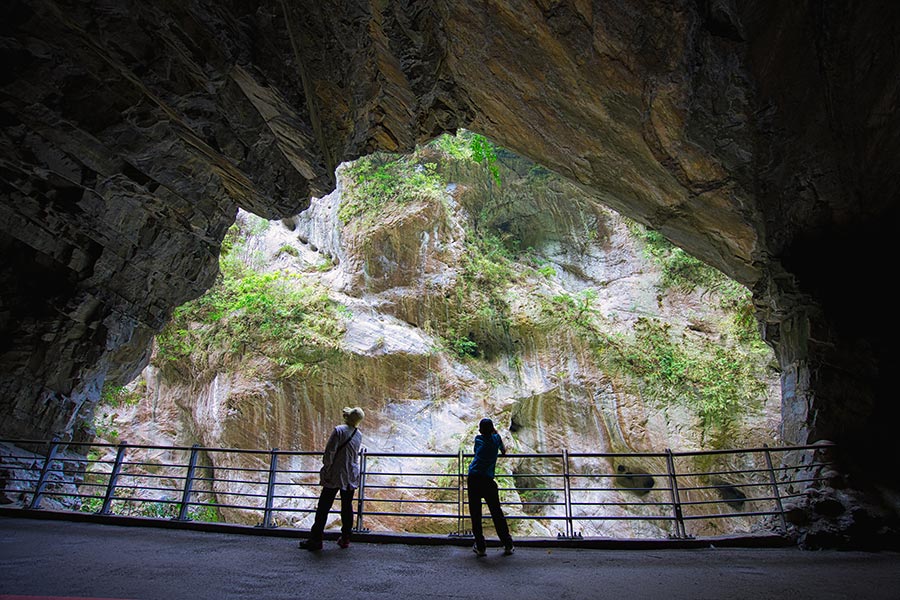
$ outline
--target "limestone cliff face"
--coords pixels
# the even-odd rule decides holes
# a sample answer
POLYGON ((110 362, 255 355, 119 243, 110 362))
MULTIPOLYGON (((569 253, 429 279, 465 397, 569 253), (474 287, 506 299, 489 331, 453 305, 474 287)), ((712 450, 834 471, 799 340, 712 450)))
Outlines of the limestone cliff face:
MULTIPOLYGON (((422 152, 421 161, 439 160, 449 184, 444 195, 379 207, 376 218, 340 222, 338 208, 349 200, 336 193, 313 200, 309 209, 250 238, 247 246, 265 255, 264 269, 294 272, 325 287, 347 309, 340 355, 294 376, 275 361, 247 350, 233 355, 225 348, 198 349, 178 361, 156 356, 141 376, 145 392, 136 409, 103 409, 102 416, 115 412, 118 437, 140 443, 319 451, 345 405, 362 405, 367 412, 364 445, 372 452, 469 452, 478 419, 493 416, 513 452, 644 452, 779 443, 778 376, 764 365, 773 358, 758 357, 763 395, 741 399, 726 439, 712 439, 718 429, 704 427, 698 414, 686 405, 646 399, 636 378, 605 368, 592 344, 564 321, 547 321, 548 304, 555 297, 597 290, 589 310, 612 331, 628 336, 639 319, 653 318, 671 326, 673 335, 731 345, 728 315, 717 306, 715 289, 658 291, 662 270, 643 253, 643 243, 624 218, 603 207, 596 198, 508 153, 499 158, 500 187, 485 167, 469 160, 456 161, 433 150, 422 152), (465 313, 482 300, 465 289, 467 252, 476 252, 471 237, 508 231, 528 244, 503 281, 506 315, 468 319, 465 333, 479 348, 473 355, 460 355, 451 344, 465 313)), ((587 534, 665 535, 665 531, 641 526, 607 524, 586 529, 587 534)), ((227 457, 209 454, 213 467, 247 466, 252 457, 227 457)), ((622 468, 653 473, 666 470, 663 463, 638 459, 622 468)), ((613 472, 618 465, 609 462, 577 464, 579 472, 613 472)), ((520 533, 553 533, 553 523, 522 526, 520 533)), ((510 466, 513 472, 540 472, 529 458, 510 466)), ((241 487, 223 485, 216 493, 227 494, 241 487)), ((711 532, 712 523, 702 523, 696 532, 711 532)))
POLYGON ((219 244, 238 207, 269 217, 289 217, 331 190, 335 165, 375 150, 401 150, 459 126, 469 127, 599 193, 604 201, 753 288, 759 318, 781 364, 786 440, 795 443, 831 437, 845 448, 845 468, 874 478, 871 456, 893 455, 888 441, 898 412, 889 376, 896 329, 877 257, 891 256, 897 205, 899 61, 894 30, 900 8, 893 2, 803 4, 768 1, 473 2, 397 0, 375 3, 202 2, 21 0, 0 8, 3 42, 0 247, 5 257, 0 273, 0 411, 4 435, 20 437, 77 436, 105 380, 124 382, 146 363, 148 343, 177 305, 203 292, 213 281, 219 244))

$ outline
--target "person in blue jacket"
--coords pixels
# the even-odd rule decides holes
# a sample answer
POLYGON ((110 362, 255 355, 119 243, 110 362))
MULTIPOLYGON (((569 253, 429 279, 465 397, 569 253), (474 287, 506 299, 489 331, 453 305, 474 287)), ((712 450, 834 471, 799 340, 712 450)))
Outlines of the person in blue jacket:
POLYGON ((473 549, 477 556, 482 557, 486 555, 486 546, 482 524, 482 498, 487 503, 495 529, 504 547, 504 555, 512 554, 514 549, 512 540, 507 523, 500 504, 498 487, 494 479, 496 461, 499 453, 507 454, 500 436, 497 432, 491 419, 483 418, 479 424, 480 434, 475 437, 474 448, 474 457, 469 467, 467 482, 469 509, 475 541, 473 549))

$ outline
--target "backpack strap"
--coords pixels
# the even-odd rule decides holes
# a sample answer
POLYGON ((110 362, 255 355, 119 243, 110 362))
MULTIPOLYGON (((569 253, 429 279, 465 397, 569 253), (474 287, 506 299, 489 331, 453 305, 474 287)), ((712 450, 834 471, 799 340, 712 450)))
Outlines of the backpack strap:
POLYGON ((340 445, 335 452, 335 456, 338 453, 352 441, 358 431, 359 430, 355 427, 353 432, 349 438, 340 445))

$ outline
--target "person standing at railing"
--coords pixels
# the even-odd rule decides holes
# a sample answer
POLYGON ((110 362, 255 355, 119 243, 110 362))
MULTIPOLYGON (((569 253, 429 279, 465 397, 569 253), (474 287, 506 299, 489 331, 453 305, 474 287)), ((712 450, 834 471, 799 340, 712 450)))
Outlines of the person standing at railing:
POLYGON ((514 550, 513 543, 505 517, 500 504, 498 487, 494 477, 498 453, 506 454, 506 449, 500 436, 497 432, 491 419, 483 418, 479 424, 480 434, 475 437, 474 448, 474 457, 469 466, 467 484, 469 509, 475 541, 473 549, 477 556, 482 557, 486 555, 486 547, 482 523, 482 498, 487 504, 497 533, 504 548, 504 555, 511 555, 514 550))
POLYGON ((341 500, 341 534, 338 544, 341 548, 349 547, 354 515, 353 506, 353 496, 360 483, 360 473, 357 458, 361 444, 362 434, 357 427, 364 417, 364 411, 358 407, 353 408, 345 407, 342 412, 345 423, 334 428, 326 445, 323 457, 323 466, 320 471, 320 483, 323 487, 318 502, 315 520, 308 539, 300 544, 301 548, 313 551, 321 550, 324 531, 328 515, 339 492, 341 500))

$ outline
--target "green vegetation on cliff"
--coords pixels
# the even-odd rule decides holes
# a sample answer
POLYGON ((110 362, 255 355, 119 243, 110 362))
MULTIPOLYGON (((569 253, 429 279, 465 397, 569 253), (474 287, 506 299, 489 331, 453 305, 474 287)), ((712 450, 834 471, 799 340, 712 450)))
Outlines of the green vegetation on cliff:
POLYGON ((718 298, 720 306, 732 316, 732 334, 741 342, 760 347, 763 343, 760 337, 752 303, 752 296, 749 290, 712 267, 693 257, 674 245, 658 232, 644 227, 636 223, 631 223, 630 230, 633 235, 644 242, 645 255, 662 269, 662 276, 660 286, 661 293, 673 287, 686 293, 699 288, 713 291, 718 298))
POLYGON ((699 337, 690 340, 684 333, 673 334, 670 326, 656 319, 641 318, 635 323, 633 337, 618 346, 618 355, 613 358, 620 368, 640 379, 642 386, 655 400, 669 404, 685 404, 696 412, 705 430, 727 428, 734 419, 764 400, 766 390, 761 371, 764 366, 754 348, 748 348, 738 345, 728 346, 699 337))
POLYGON ((447 182, 435 162, 428 158, 431 151, 436 150, 447 160, 481 164, 485 167, 495 183, 500 186, 501 178, 497 164, 497 147, 482 135, 462 130, 454 136, 447 134, 438 137, 426 148, 420 148, 410 155, 396 155, 377 153, 358 159, 344 166, 342 202, 338 215, 341 222, 346 225, 358 217, 374 214, 388 202, 406 203, 422 197, 440 198, 445 192, 447 182))
POLYGON ((473 162, 484 166, 494 182, 499 186, 502 182, 501 172, 497 164, 498 148, 485 136, 461 129, 454 135, 444 134, 432 141, 429 145, 444 154, 448 159, 463 162, 473 162))
POLYGON ((345 184, 338 216, 342 223, 347 224, 359 216, 372 214, 389 202, 405 203, 424 196, 439 197, 444 191, 446 185, 441 176, 436 174, 436 164, 419 162, 417 155, 400 155, 374 154, 360 159, 346 166, 344 176, 345 184))
MULTIPOLYGON (((618 219, 580 191, 547 171, 496 147, 481 136, 462 131, 455 136, 444 135, 409 156, 373 155, 340 167, 342 194, 337 227, 361 239, 379 230, 382 215, 402 216, 407 203, 438 202, 444 212, 439 243, 457 250, 439 256, 448 266, 437 284, 430 280, 422 293, 428 296, 410 318, 438 340, 438 348, 454 359, 466 361, 488 386, 508 377, 495 358, 519 371, 529 341, 560 342, 575 350, 591 349, 584 355, 596 370, 612 377, 621 388, 664 407, 673 404, 690 408, 708 439, 726 440, 730 426, 766 397, 766 349, 759 338, 749 291, 676 247, 657 232, 632 223, 628 232, 643 244, 645 258, 660 270, 659 299, 674 291, 674 303, 698 290, 731 317, 730 325, 715 324, 704 334, 683 330, 650 313, 634 322, 630 330, 607 319, 596 306, 604 284, 590 262, 608 251, 618 219), (567 285, 577 279, 579 292, 567 285)), ((200 363, 210 355, 262 354, 285 367, 284 375, 308 374, 310 367, 341 354, 343 308, 329 299, 328 290, 302 275, 264 271, 261 254, 247 239, 264 233, 265 223, 251 219, 232 229, 223 244, 221 280, 206 295, 176 310, 173 321, 158 338, 157 361, 200 363)), ((277 254, 298 257, 295 247, 282 245, 277 254)), ((432 234, 432 222, 423 236, 432 234)))
MULTIPOLYGON (((377 154, 362 158, 342 167, 343 191, 338 216, 343 225, 351 224, 359 230, 377 226, 377 220, 388 204, 404 204, 417 200, 430 199, 445 204, 447 189, 446 172, 456 167, 469 168, 479 164, 478 173, 487 173, 498 186, 501 177, 497 165, 496 147, 484 136, 461 130, 457 135, 442 135, 412 154, 404 156, 377 154)), ((481 222, 482 214, 475 214, 472 222, 464 223, 466 251, 461 256, 460 269, 454 288, 447 296, 451 303, 449 307, 452 318, 432 322, 431 329, 442 341, 444 347, 460 358, 493 356, 505 346, 508 335, 509 311, 505 295, 514 271, 511 265, 514 257, 507 239, 481 222)))
POLYGON ((761 403, 767 393, 764 378, 766 350, 760 340, 737 340, 733 343, 715 342, 703 336, 688 336, 686 332, 677 332, 660 319, 644 317, 637 319, 630 334, 613 333, 593 306, 596 293, 590 290, 575 295, 560 294, 545 302, 544 313, 547 320, 545 324, 555 329, 569 328, 585 340, 594 351, 599 363, 608 371, 631 382, 645 396, 661 405, 675 404, 687 406, 695 412, 705 433, 723 439, 733 422, 761 403))
POLYGON ((109 382, 105 383, 101 391, 101 396, 98 405, 107 407, 118 408, 124 406, 132 406, 138 403, 145 390, 146 384, 142 379, 137 385, 131 387, 114 385, 109 382))
POLYGON ((691 291, 699 286, 710 289, 730 281, 726 276, 672 244, 659 232, 642 226, 636 223, 632 223, 631 230, 633 235, 643 240, 645 253, 649 259, 657 264, 662 270, 661 290, 675 288, 684 291, 691 291))
POLYGON ((450 347, 459 357, 470 356, 492 357, 507 347, 510 317, 510 310, 506 297, 511 281, 515 274, 512 257, 500 238, 490 234, 479 236, 468 230, 466 240, 466 251, 461 260, 461 271, 456 283, 454 298, 454 322, 443 331, 438 331, 448 342, 450 347))
POLYGON ((239 256, 246 247, 246 239, 255 233, 252 223, 250 227, 245 224, 236 224, 230 234, 230 243, 225 247, 220 261, 221 271, 218 281, 206 294, 176 309, 170 322, 157 337, 157 363, 197 359, 198 355, 208 356, 223 350, 232 355, 259 354, 266 356, 285 368, 285 376, 303 370, 339 353, 344 308, 329 298, 326 288, 310 283, 302 274, 256 271, 252 260, 239 256))

